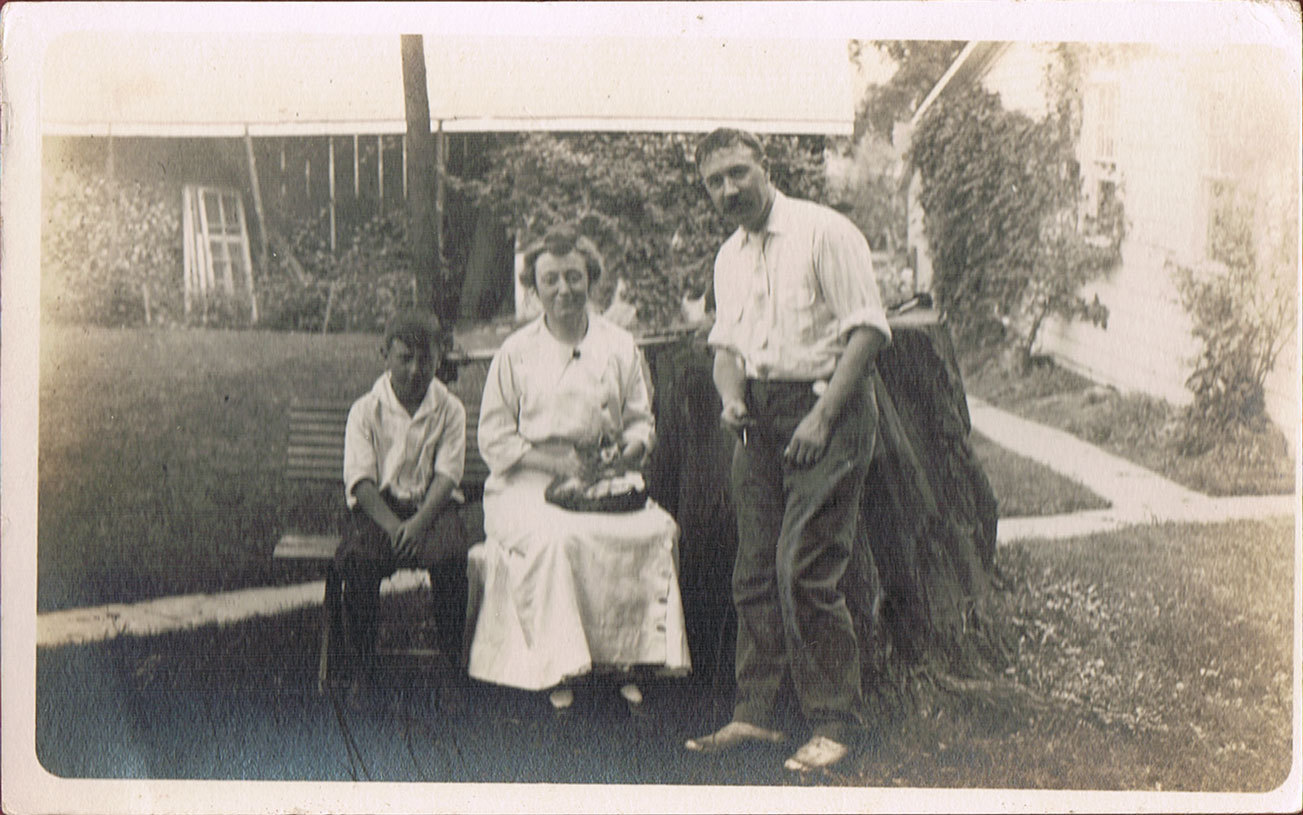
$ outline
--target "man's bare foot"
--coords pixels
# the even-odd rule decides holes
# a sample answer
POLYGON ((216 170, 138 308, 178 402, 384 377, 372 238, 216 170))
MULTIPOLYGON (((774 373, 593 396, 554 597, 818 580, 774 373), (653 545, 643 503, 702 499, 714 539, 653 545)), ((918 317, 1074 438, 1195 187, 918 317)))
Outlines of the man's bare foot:
POLYGON ((695 739, 689 739, 685 744, 686 749, 696 752, 713 753, 731 750, 748 744, 761 743, 777 744, 787 740, 786 735, 778 731, 771 730, 741 721, 732 721, 710 735, 695 739))
POLYGON ((809 772, 827 769, 841 761, 848 753, 847 746, 824 736, 815 735, 784 763, 784 768, 796 772, 809 772))

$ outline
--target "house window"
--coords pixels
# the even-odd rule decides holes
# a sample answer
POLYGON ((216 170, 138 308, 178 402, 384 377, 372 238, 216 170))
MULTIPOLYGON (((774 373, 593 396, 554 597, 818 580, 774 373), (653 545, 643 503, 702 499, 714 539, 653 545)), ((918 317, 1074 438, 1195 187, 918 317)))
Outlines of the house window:
POLYGON ((1236 125, 1248 113, 1232 86, 1229 76, 1218 74, 1211 77, 1211 83, 1204 93, 1202 117, 1203 136, 1204 248, 1205 258, 1231 265, 1243 264, 1252 260, 1247 254, 1252 251, 1254 202, 1252 194, 1237 168, 1235 139, 1240 130, 1236 125))
POLYGON ((1086 87, 1083 99, 1081 151, 1081 162, 1083 202, 1079 212, 1079 227, 1085 235, 1107 237, 1112 236, 1121 201, 1121 183, 1118 167, 1118 146, 1120 89, 1116 80, 1094 81, 1086 87))
POLYGON ((1206 226, 1205 254, 1208 259, 1236 267, 1253 261, 1247 254, 1253 250, 1253 202, 1236 181, 1228 178, 1209 177, 1205 183, 1207 220, 1206 226))
POLYGON ((1119 90, 1118 84, 1109 82, 1097 84, 1092 87, 1094 97, 1094 142, 1093 157, 1096 162, 1102 164, 1115 164, 1119 90))
POLYGON ((206 304, 209 297, 219 293, 232 298, 240 287, 247 289, 252 304, 253 283, 250 248, 242 195, 236 190, 187 184, 183 189, 183 263, 185 312, 190 313, 194 301, 206 304))

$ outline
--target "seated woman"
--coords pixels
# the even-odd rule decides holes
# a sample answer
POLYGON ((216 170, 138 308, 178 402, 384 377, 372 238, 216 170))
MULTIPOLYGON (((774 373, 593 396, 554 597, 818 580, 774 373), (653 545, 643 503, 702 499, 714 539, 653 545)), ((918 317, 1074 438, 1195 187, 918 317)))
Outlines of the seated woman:
MULTIPOLYGON (((481 680, 529 690, 553 689, 548 698, 558 711, 569 707, 574 697, 567 683, 600 667, 627 670, 635 666, 655 666, 668 673, 688 673, 690 666, 677 573, 678 528, 672 517, 653 502, 633 512, 576 512, 545 501, 544 491, 557 476, 580 476, 584 466, 578 451, 604 438, 618 440, 620 459, 632 470, 643 465, 653 442, 654 428, 641 354, 631 335, 588 309, 588 291, 603 273, 601 259, 592 243, 567 227, 558 227, 526 253, 521 282, 538 293, 544 315, 508 337, 490 364, 482 399, 478 436, 479 450, 491 473, 485 484, 485 592, 469 656, 469 675, 481 680)), ((629 681, 620 692, 631 705, 642 703, 641 691, 629 681)))

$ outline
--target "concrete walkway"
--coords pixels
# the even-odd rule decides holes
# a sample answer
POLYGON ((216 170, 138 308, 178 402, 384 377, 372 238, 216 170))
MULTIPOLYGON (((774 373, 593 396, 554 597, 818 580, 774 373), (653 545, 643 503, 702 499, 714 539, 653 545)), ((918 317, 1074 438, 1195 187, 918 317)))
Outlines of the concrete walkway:
POLYGON ((1300 506, 1296 496, 1212 497, 1187 489, 1137 465, 1102 450, 1065 432, 1023 419, 970 396, 968 400, 974 430, 1005 449, 1042 464, 1092 491, 1112 504, 1106 509, 1051 516, 999 519, 997 539, 1001 543, 1024 539, 1060 539, 1114 530, 1131 525, 1172 521, 1209 523, 1220 521, 1294 516, 1300 506))
MULTIPOLYGON (((969 404, 974 430, 1009 451, 1041 463, 1086 487, 1111 503, 1107 509, 1052 516, 999 519, 998 542, 1002 544, 1024 539, 1057 540, 1120 529, 1132 525, 1172 521, 1208 523, 1220 521, 1294 516, 1300 507, 1296 496, 1209 497, 1184 488, 1128 461, 1109 454, 1064 432, 1017 417, 970 396, 969 404)), ((324 584, 319 581, 291 586, 260 588, 214 594, 188 595, 143 602, 66 610, 37 615, 37 646, 45 647, 100 641, 124 634, 147 635, 276 614, 322 603, 324 584)), ((429 579, 421 572, 401 572, 384 584, 383 591, 410 591, 429 579)))

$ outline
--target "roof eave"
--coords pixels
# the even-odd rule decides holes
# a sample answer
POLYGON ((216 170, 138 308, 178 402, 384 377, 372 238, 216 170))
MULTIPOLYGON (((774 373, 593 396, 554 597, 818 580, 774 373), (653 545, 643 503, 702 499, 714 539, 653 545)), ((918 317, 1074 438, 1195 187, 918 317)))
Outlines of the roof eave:
POLYGON ((969 41, 955 58, 942 76, 925 97, 912 116, 909 123, 911 129, 915 128, 934 103, 951 85, 971 83, 976 80, 995 57, 999 53, 1008 47, 1009 43, 982 41, 969 41))

